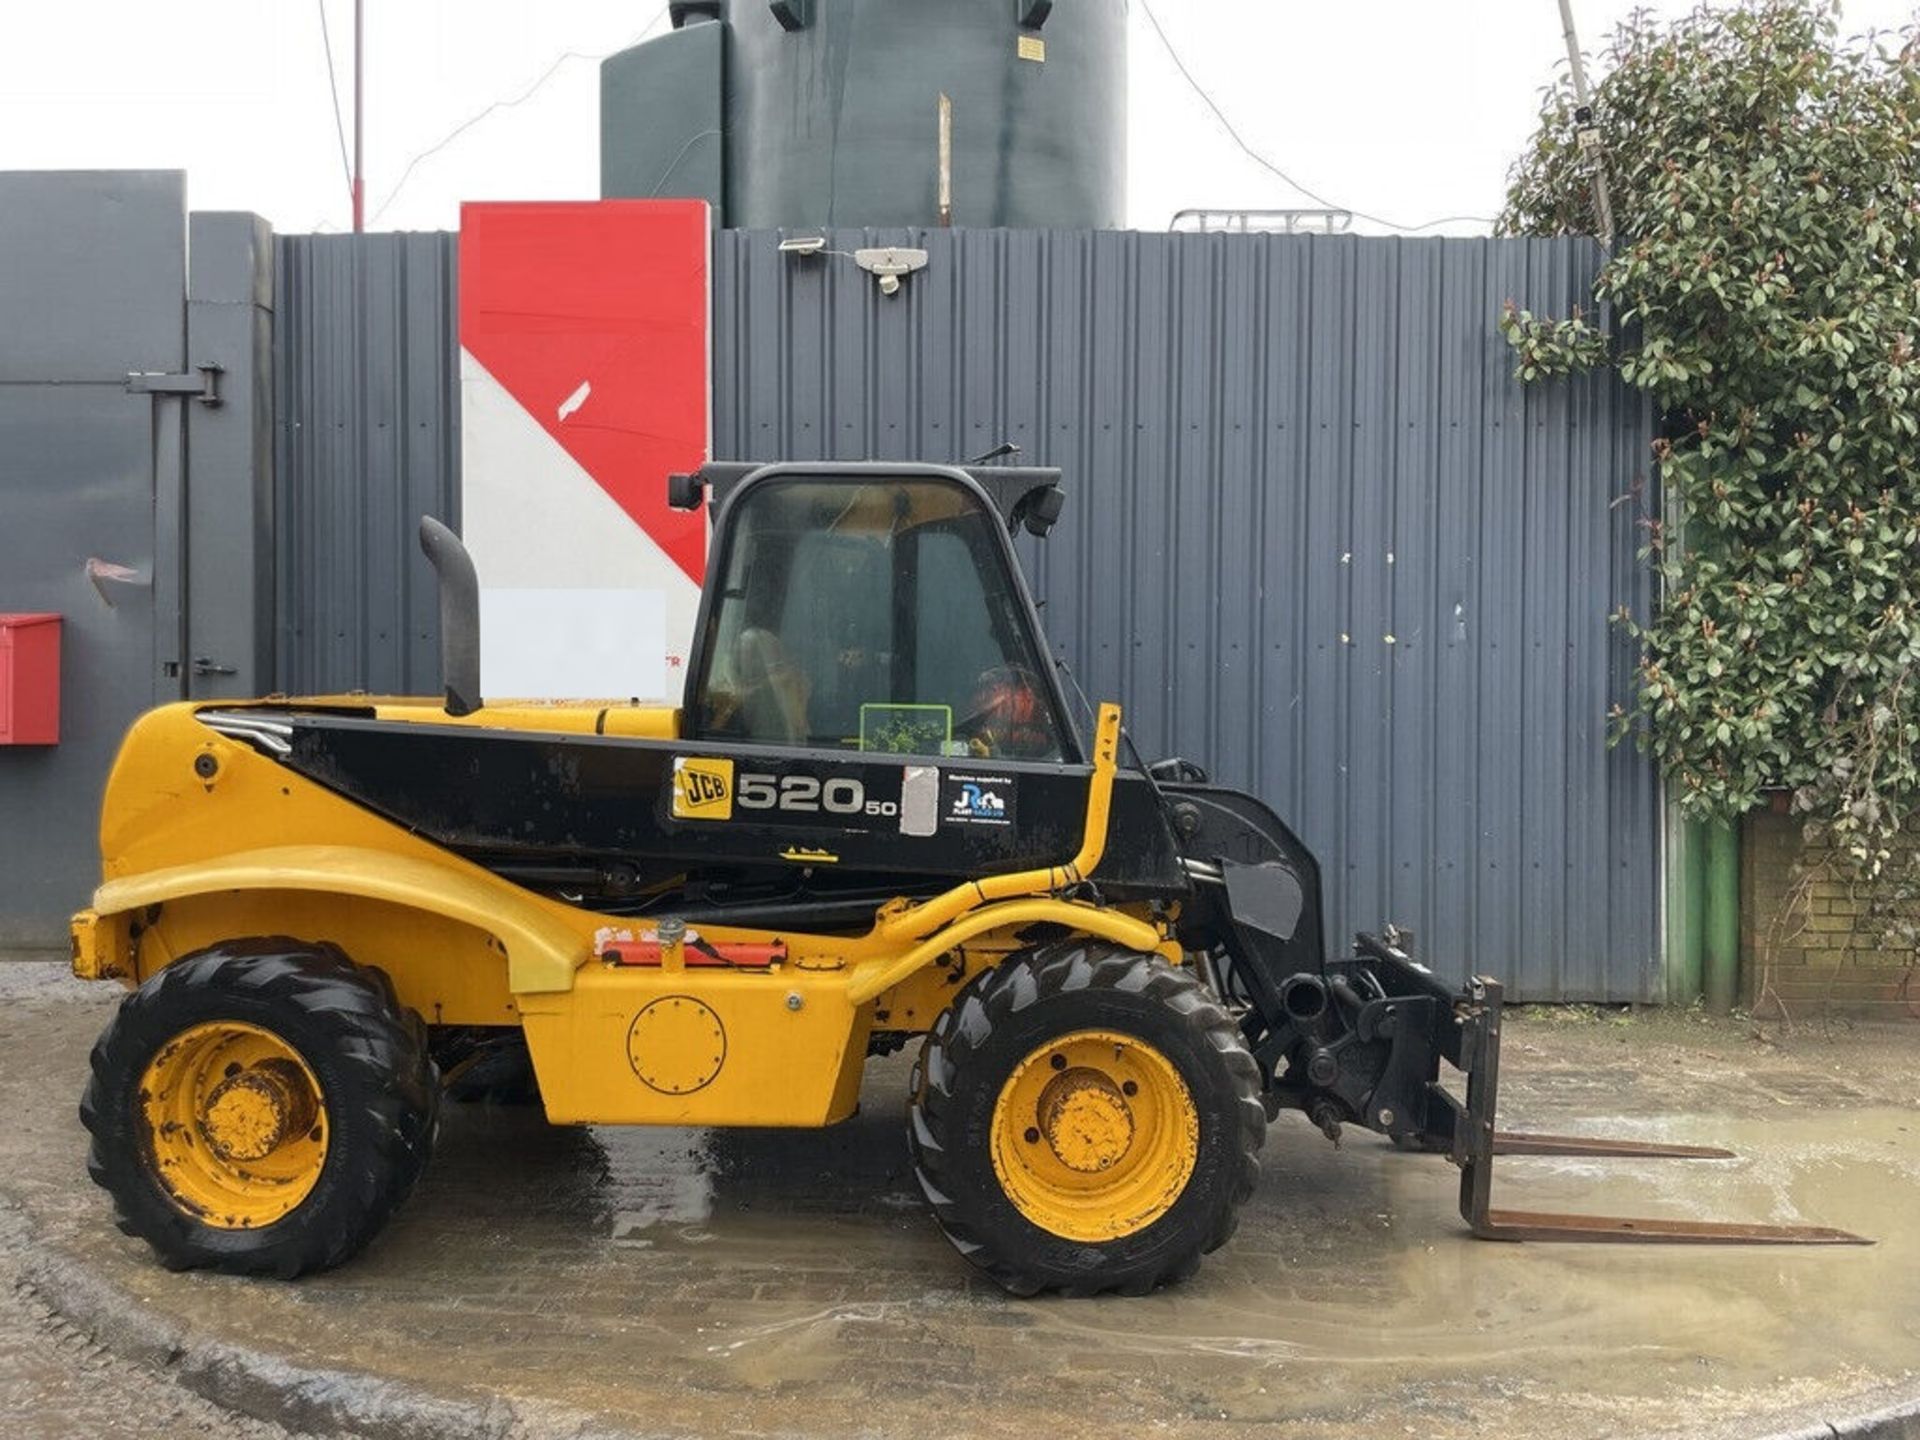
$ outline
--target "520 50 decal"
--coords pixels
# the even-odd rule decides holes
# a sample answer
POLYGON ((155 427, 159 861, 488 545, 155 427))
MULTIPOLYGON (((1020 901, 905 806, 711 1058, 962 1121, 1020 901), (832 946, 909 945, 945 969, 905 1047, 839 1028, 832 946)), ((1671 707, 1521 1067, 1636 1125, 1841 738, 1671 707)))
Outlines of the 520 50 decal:
POLYGON ((900 812, 897 800, 869 798, 865 784, 855 777, 839 776, 825 779, 803 774, 740 773, 737 780, 735 802, 740 809, 810 814, 821 813, 838 816, 895 817, 900 812))

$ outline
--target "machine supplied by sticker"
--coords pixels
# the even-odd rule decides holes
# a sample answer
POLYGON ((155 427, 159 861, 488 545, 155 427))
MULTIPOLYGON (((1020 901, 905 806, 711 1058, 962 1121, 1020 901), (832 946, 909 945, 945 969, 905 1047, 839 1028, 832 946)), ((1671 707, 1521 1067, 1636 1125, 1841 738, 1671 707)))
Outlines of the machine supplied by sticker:
POLYGON ((1013 824, 1016 787, 1012 776, 952 771, 946 771, 942 777, 941 819, 943 824, 1006 827, 1013 824))

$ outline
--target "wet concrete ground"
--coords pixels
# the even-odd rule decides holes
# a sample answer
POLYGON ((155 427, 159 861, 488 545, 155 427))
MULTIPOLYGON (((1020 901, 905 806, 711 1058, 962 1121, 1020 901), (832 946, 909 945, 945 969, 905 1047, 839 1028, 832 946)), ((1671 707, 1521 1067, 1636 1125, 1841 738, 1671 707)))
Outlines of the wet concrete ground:
POLYGON ((176 1386, 160 1381, 149 1368, 116 1357, 65 1321, 56 1311, 7 1272, 6 1260, 0 1258, 0 1426, 9 1440, 70 1440, 74 1437, 139 1437, 143 1440, 285 1440, 287 1432, 274 1425, 241 1417, 176 1386))
POLYGON ((312 1364, 394 1378, 452 1398, 504 1397, 531 1433, 571 1431, 582 1414, 648 1434, 1274 1435, 1323 1437, 1761 1433, 1874 1410, 1920 1387, 1920 1027, 1795 1037, 1778 1049, 1675 1017, 1576 1023, 1519 1014, 1507 1027, 1507 1124, 1731 1146, 1744 1158, 1719 1163, 1505 1159, 1495 1187, 1500 1205, 1833 1224, 1879 1238, 1874 1248, 1785 1250, 1483 1244, 1466 1239, 1454 1210, 1453 1168, 1355 1134, 1338 1153, 1297 1116, 1277 1123, 1238 1236, 1186 1286, 1142 1300, 1012 1302, 976 1280, 924 1215, 899 1131, 907 1061, 875 1062, 857 1119, 824 1133, 552 1130, 535 1113, 455 1107, 427 1180, 385 1236, 346 1269, 290 1285, 166 1273, 111 1226, 105 1199, 85 1180, 75 1106, 90 1043, 118 993, 65 980, 52 966, 0 966, 0 1191, 25 1210, 40 1243, 188 1327, 312 1364))

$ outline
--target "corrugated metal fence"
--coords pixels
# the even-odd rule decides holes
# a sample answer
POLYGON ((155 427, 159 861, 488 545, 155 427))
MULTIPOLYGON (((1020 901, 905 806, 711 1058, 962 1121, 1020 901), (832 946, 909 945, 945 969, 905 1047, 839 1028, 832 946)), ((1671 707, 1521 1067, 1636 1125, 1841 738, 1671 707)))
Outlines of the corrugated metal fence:
MULTIPOLYGON (((1187 236, 1109 232, 836 233, 830 249, 908 242, 930 250, 930 264, 890 299, 842 256, 782 256, 773 233, 727 232, 715 238, 715 455, 722 458, 964 458, 1013 440, 1029 462, 1064 466, 1072 498, 1054 537, 1027 552, 1052 636, 1091 696, 1125 701, 1131 729, 1148 755, 1185 754, 1271 801, 1322 855, 1334 932, 1399 920, 1444 974, 1496 973, 1520 999, 1657 999, 1659 791, 1652 769, 1630 750, 1606 748, 1606 710, 1627 692, 1632 650, 1607 622, 1615 607, 1644 608, 1649 580, 1636 560, 1650 424, 1639 398, 1604 376, 1521 389, 1494 323, 1503 300, 1561 312, 1585 297, 1597 256, 1587 242, 1187 236)), ((414 515, 451 509, 456 400, 450 240, 282 240, 282 399, 281 494, 302 525, 283 551, 283 675, 290 686, 433 685, 426 572, 390 562, 409 549, 414 515)))
POLYGON ((1275 803, 1323 857, 1337 928, 1406 922, 1440 968, 1491 970, 1527 997, 1649 999, 1656 995, 1658 786, 1643 760, 1605 745, 1606 709, 1626 692, 1632 652, 1606 617, 1647 598, 1630 477, 1643 472, 1650 426, 1638 398, 1606 377, 1522 389, 1494 322, 1505 298, 1557 313, 1584 299, 1597 257, 1587 243, 1004 232, 832 237, 832 249, 901 240, 929 248, 930 265, 890 301, 847 261, 782 256, 772 234, 723 234, 716 269, 716 450, 739 458, 962 457, 1012 440, 1030 461, 1065 466, 1071 495, 1064 520, 1033 563, 1050 631, 1092 697, 1124 699, 1131 728, 1148 754, 1186 754, 1275 803))
POLYGON ((423 513, 458 522, 460 440, 457 329, 457 237, 451 234, 279 235, 275 258, 275 351, 278 686, 294 694, 361 688, 386 693, 431 693, 438 685, 436 594, 432 574, 418 553, 414 529, 423 513))

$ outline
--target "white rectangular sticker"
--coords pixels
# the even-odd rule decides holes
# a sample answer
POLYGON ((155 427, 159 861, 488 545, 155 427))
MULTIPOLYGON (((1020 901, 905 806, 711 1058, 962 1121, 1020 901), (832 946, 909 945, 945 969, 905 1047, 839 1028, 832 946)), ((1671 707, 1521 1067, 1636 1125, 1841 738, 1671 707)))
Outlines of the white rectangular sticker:
POLYGON ((900 808, 900 830, 902 834, 921 837, 934 835, 937 827, 940 789, 938 768, 931 766, 906 766, 903 773, 900 808))
POLYGON ((656 589, 483 588, 481 594, 481 692, 490 699, 669 701, 666 655, 664 596, 656 589))

